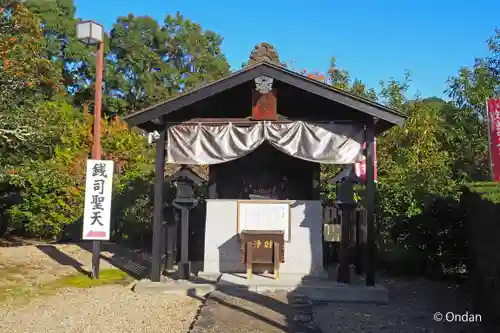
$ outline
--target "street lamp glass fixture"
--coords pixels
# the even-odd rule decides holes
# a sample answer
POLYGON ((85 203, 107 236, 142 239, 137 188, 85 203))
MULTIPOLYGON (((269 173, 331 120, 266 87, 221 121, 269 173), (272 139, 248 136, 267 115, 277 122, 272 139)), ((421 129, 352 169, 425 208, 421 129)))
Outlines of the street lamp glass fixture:
POLYGON ((77 23, 77 39, 81 41, 87 45, 95 45, 101 43, 103 40, 103 32, 104 30, 102 25, 97 23, 94 21, 89 20, 87 21, 82 21, 77 23))

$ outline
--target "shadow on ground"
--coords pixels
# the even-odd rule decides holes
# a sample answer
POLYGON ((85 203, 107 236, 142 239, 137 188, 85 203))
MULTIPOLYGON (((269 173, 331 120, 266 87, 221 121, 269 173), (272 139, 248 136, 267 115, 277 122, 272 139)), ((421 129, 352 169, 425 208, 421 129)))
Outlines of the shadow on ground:
POLYGON ((197 283, 204 283, 215 284, 215 290, 209 294, 206 299, 196 295, 194 289, 189 290, 186 294, 205 302, 196 321, 193 325, 193 332, 209 332, 213 331, 244 332, 303 332, 315 333, 320 332, 318 328, 314 326, 312 314, 313 310, 312 304, 300 291, 300 286, 296 291, 286 292, 270 292, 263 294, 251 291, 239 285, 225 281, 224 286, 218 286, 215 281, 200 278, 196 278, 197 283))
POLYGON ((73 267, 76 271, 90 277, 90 272, 84 269, 82 263, 63 252, 53 245, 36 245, 35 247, 42 252, 48 256, 53 260, 59 264, 63 266, 68 266, 73 267))
MULTIPOLYGON (((306 297, 305 285, 311 285, 306 280, 294 290, 290 292, 273 292, 262 294, 250 291, 246 287, 225 281, 224 285, 217 285, 218 280, 194 276, 192 283, 214 284, 215 290, 205 298, 196 293, 194 287, 187 291, 187 295, 202 301, 203 305, 196 320, 193 324, 191 332, 225 331, 230 332, 307 332, 316 333, 321 331, 314 323, 316 314, 317 325, 323 327, 323 332, 336 332, 355 331, 359 329, 375 332, 389 331, 397 333, 406 332, 409 327, 419 327, 430 332, 462 332, 455 329, 467 329, 466 332, 480 332, 477 327, 470 325, 458 327, 434 322, 431 315, 437 311, 445 312, 451 309, 456 312, 467 310, 464 301, 460 299, 445 300, 445 294, 458 295, 456 291, 446 292, 444 285, 421 279, 377 279, 386 285, 391 294, 391 303, 387 305, 361 304, 316 304, 306 297), (318 321, 329 321, 328 325, 323 325, 318 321)), ((125 249, 116 244, 103 243, 101 259, 137 278, 144 278, 149 274, 150 255, 141 251, 125 249)), ((78 270, 83 270, 81 264, 51 245, 37 247, 60 264, 71 266, 78 270)), ((91 243, 77 243, 82 249, 91 252, 91 243)), ((176 272, 167 272, 166 276, 173 280, 177 279, 176 272)), ((172 283, 185 283, 178 281, 172 283)))
MULTIPOLYGON (((125 272, 135 279, 139 280, 145 278, 149 275, 149 270, 151 259, 151 255, 148 253, 141 250, 131 249, 125 248, 117 244, 105 242, 101 242, 101 252, 100 259, 125 272)), ((36 245, 36 248, 44 253, 56 262, 64 266, 70 266, 82 274, 88 275, 91 273, 84 269, 82 263, 63 252, 53 245, 36 245)), ((58 243, 61 244, 71 244, 77 246, 81 249, 86 251, 92 253, 92 242, 78 242, 76 243, 58 243)))
MULTIPOLYGON (((197 321, 193 325, 203 331, 211 329, 219 329, 231 332, 319 332, 315 330, 297 330, 297 326, 301 319, 312 323, 312 318, 305 313, 305 309, 312 314, 312 308, 309 303, 300 300, 300 292, 296 291, 290 292, 277 292, 265 294, 261 294, 250 291, 236 284, 226 283, 223 289, 216 287, 215 291, 209 294, 207 298, 200 297, 193 291, 188 291, 188 296, 202 300, 204 304, 197 321), (294 308, 293 304, 298 304, 299 308, 294 308), (237 331, 234 325, 238 326, 237 331)), ((101 242, 101 259, 115 267, 127 273, 136 279, 142 279, 148 277, 151 257, 149 253, 138 250, 127 249, 117 244, 101 242)), ((58 263, 65 266, 70 266, 85 275, 90 273, 83 268, 82 263, 63 252, 53 245, 38 245, 37 248, 58 263)), ((217 284, 217 279, 211 280, 194 276, 193 283, 217 284)), ((85 251, 92 252, 92 242, 73 243, 85 251)), ((178 279, 176 272, 166 272, 165 275, 172 280, 178 279)))

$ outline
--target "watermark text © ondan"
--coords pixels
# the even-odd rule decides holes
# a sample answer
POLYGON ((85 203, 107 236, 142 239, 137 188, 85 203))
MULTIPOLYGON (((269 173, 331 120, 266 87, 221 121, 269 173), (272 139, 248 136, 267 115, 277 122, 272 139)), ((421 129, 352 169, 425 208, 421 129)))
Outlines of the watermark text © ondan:
POLYGON ((477 314, 471 313, 467 311, 463 313, 456 313, 449 311, 444 313, 440 312, 434 313, 433 319, 438 322, 469 323, 480 323, 482 320, 482 314, 477 314))

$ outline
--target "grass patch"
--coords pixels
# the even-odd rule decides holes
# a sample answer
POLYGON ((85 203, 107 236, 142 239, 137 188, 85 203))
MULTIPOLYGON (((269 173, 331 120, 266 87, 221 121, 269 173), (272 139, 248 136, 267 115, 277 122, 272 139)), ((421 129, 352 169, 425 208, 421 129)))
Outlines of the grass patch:
POLYGON ((0 302, 10 300, 21 301, 25 301, 31 298, 44 295, 49 295, 54 293, 58 290, 64 288, 89 288, 112 284, 119 285, 126 285, 133 281, 133 278, 126 273, 118 269, 105 269, 100 271, 99 278, 98 280, 92 279, 87 275, 80 273, 75 273, 68 275, 62 277, 44 284, 36 285, 30 285, 25 282, 21 282, 15 285, 0 287, 0 302))
POLYGON ((132 278, 126 273, 120 270, 116 269, 106 269, 100 271, 99 278, 98 280, 93 279, 86 275, 79 273, 71 274, 45 284, 42 288, 89 288, 103 285, 112 284, 127 284, 131 282, 132 278))

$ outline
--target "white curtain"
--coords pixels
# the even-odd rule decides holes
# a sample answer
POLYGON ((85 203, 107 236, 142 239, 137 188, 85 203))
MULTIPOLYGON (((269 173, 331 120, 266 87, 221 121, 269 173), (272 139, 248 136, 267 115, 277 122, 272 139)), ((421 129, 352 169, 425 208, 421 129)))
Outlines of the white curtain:
POLYGON ((361 126, 349 124, 315 124, 298 121, 290 123, 260 122, 250 125, 240 126, 230 123, 226 125, 194 124, 186 124, 172 125, 167 128, 167 163, 181 164, 202 165, 216 164, 230 161, 241 157, 253 151, 265 141, 284 153, 308 161, 329 164, 351 164, 360 160, 361 154, 361 145, 364 140, 364 131, 361 126))

